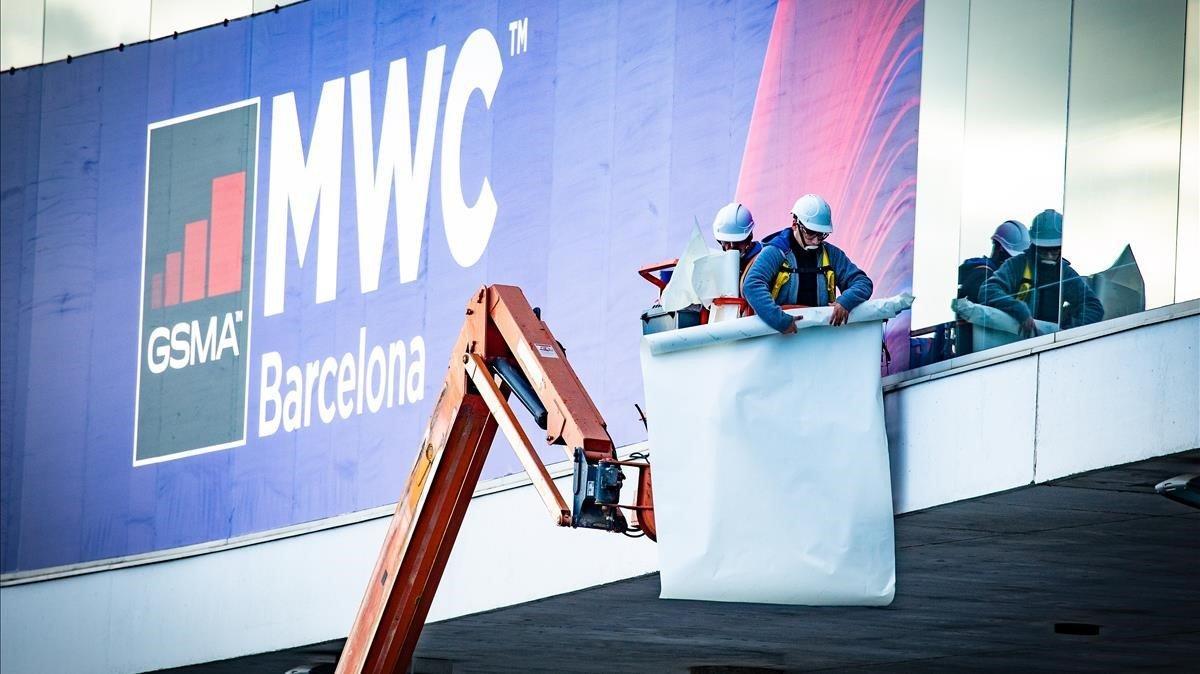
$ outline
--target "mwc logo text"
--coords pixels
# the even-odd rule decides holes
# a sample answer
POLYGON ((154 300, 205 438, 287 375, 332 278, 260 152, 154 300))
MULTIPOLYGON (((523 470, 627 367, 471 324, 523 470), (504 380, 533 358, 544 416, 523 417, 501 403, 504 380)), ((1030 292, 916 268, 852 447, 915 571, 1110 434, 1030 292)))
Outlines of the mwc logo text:
MULTIPOLYGON (((405 283, 417 280, 439 111, 442 115, 440 186, 443 223, 451 254, 457 263, 465 268, 477 263, 487 246, 497 215, 498 205, 486 176, 472 205, 467 203, 461 181, 461 146, 468 101, 477 89, 489 109, 503 70, 499 47, 491 31, 477 28, 465 41, 450 76, 444 111, 440 108, 446 47, 441 45, 427 52, 415 135, 410 124, 407 61, 403 58, 390 62, 376 156, 370 71, 356 72, 349 77, 351 125, 356 196, 359 286, 364 294, 378 289, 389 208, 394 205, 399 281, 405 283)), ((316 304, 332 301, 336 296, 341 194, 346 78, 340 77, 323 83, 307 154, 303 150, 294 92, 272 97, 270 168, 264 280, 263 315, 270 316, 284 312, 289 231, 293 237, 297 263, 305 265, 316 221, 316 304)))

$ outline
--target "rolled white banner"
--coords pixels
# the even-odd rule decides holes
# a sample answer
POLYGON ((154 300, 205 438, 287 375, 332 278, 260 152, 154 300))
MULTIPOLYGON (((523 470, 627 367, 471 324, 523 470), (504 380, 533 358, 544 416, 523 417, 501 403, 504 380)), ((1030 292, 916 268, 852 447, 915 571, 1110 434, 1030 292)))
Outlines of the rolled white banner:
MULTIPOLYGON (((756 316, 647 335, 642 338, 652 354, 657 355, 732 341, 755 338, 778 333, 756 316)), ((909 292, 891 297, 865 302, 850 313, 849 322, 879 321, 892 318, 911 307, 914 298, 909 292)), ((787 310, 787 314, 803 317, 795 323, 798 329, 828 327, 833 310, 830 306, 787 310)))
MULTIPOLYGON (((972 302, 964 298, 952 300, 951 306, 959 319, 987 328, 1015 335, 1020 334, 1020 324, 1008 314, 997 308, 972 302)), ((1035 320, 1039 336, 1059 331, 1059 325, 1047 321, 1035 320)))

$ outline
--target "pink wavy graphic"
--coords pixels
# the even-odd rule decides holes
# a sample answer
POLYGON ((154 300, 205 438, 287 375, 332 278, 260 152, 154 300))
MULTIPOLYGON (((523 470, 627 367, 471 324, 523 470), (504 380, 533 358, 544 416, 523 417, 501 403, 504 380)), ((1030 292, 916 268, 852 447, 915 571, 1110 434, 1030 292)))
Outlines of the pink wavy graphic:
MULTIPOLYGON (((923 10, 922 0, 847 2, 836 0, 784 0, 778 5, 760 80, 736 195, 755 215, 760 237, 789 225, 791 204, 802 194, 810 192, 824 196, 832 207, 835 229, 831 239, 874 279, 876 298, 911 290, 913 234, 923 10)), ((909 317, 903 314, 887 326, 887 342, 893 359, 888 371, 897 372, 907 367, 909 317)))

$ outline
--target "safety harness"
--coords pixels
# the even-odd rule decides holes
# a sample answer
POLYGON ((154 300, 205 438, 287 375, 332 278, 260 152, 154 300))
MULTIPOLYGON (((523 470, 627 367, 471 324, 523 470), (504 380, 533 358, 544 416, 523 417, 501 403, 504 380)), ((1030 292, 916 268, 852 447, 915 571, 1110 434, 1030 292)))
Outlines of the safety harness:
MULTIPOLYGON (((833 304, 836 298, 836 278, 826 246, 822 244, 820 248, 820 259, 817 267, 800 270, 788 270, 792 273, 815 273, 824 277, 827 295, 827 304, 833 304)), ((781 283, 777 275, 773 298, 777 298, 778 291, 781 290, 787 278, 781 283)), ((784 268, 788 266, 785 261, 784 268)))
POLYGON ((1015 297, 1018 301, 1026 302, 1032 290, 1033 286, 1032 268, 1029 260, 1027 257, 1023 275, 1022 281, 1018 288, 1015 297))
MULTIPOLYGON (((836 298, 836 275, 832 266, 827 248, 822 243, 819 266, 811 271, 823 275, 826 282, 827 304, 833 304, 836 298)), ((790 265, 785 259, 776 275, 770 291, 772 299, 777 300, 780 292, 797 270, 790 265)), ((747 263, 742 275, 740 285, 744 284, 748 273, 758 255, 747 263)))
POLYGON ((823 243, 821 247, 822 253, 819 270, 823 272, 826 281, 827 299, 827 304, 832 305, 836 299, 836 276, 826 248, 823 243))

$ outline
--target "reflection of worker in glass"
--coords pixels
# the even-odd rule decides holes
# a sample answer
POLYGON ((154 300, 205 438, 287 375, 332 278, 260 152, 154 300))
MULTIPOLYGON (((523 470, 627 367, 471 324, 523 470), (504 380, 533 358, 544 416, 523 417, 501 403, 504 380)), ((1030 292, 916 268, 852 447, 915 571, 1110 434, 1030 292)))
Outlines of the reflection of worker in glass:
MULTIPOLYGON (((1025 225, 1015 220, 1007 220, 998 226, 991 237, 992 247, 990 255, 983 257, 975 257, 964 260, 960 265, 958 271, 958 298, 963 298, 975 303, 980 303, 980 288, 1010 257, 1026 252, 1030 244, 1029 232, 1025 225)), ((960 320, 957 324, 955 354, 961 355, 972 352, 974 343, 973 326, 969 321, 960 320)))
POLYGON ((989 256, 969 258, 959 266, 958 277, 958 297, 967 299, 975 303, 980 303, 980 288, 1000 267, 1007 259, 1026 251, 1030 244, 1030 235, 1025 225, 1015 220, 1007 220, 998 226, 991 237, 992 249, 989 256))
POLYGON ((832 306, 831 325, 841 325, 847 323, 849 312, 871 297, 873 285, 869 277, 856 266, 843 251, 825 241, 832 231, 831 209, 824 199, 817 195, 807 194, 797 200, 792 210, 792 226, 767 238, 761 251, 746 274, 742 289, 743 296, 758 316, 774 329, 784 334, 796 333, 795 318, 783 311, 780 305, 832 306), (839 288, 843 294, 834 297, 839 288))
POLYGON ((714 237, 724 251, 737 250, 740 255, 740 272, 743 282, 749 266, 762 249, 762 244, 753 240, 754 221, 750 211, 742 204, 734 202, 723 207, 717 212, 712 225, 714 237))
POLYGON ((1048 208, 1034 218, 1030 234, 1032 244, 1027 252, 1010 257, 982 286, 980 292, 982 303, 1001 309, 1020 323, 1022 335, 1027 337, 1039 334, 1034 319, 1058 324, 1064 329, 1098 322, 1103 316, 1103 306, 1087 284, 1061 256, 1062 234, 1062 214, 1048 208))

